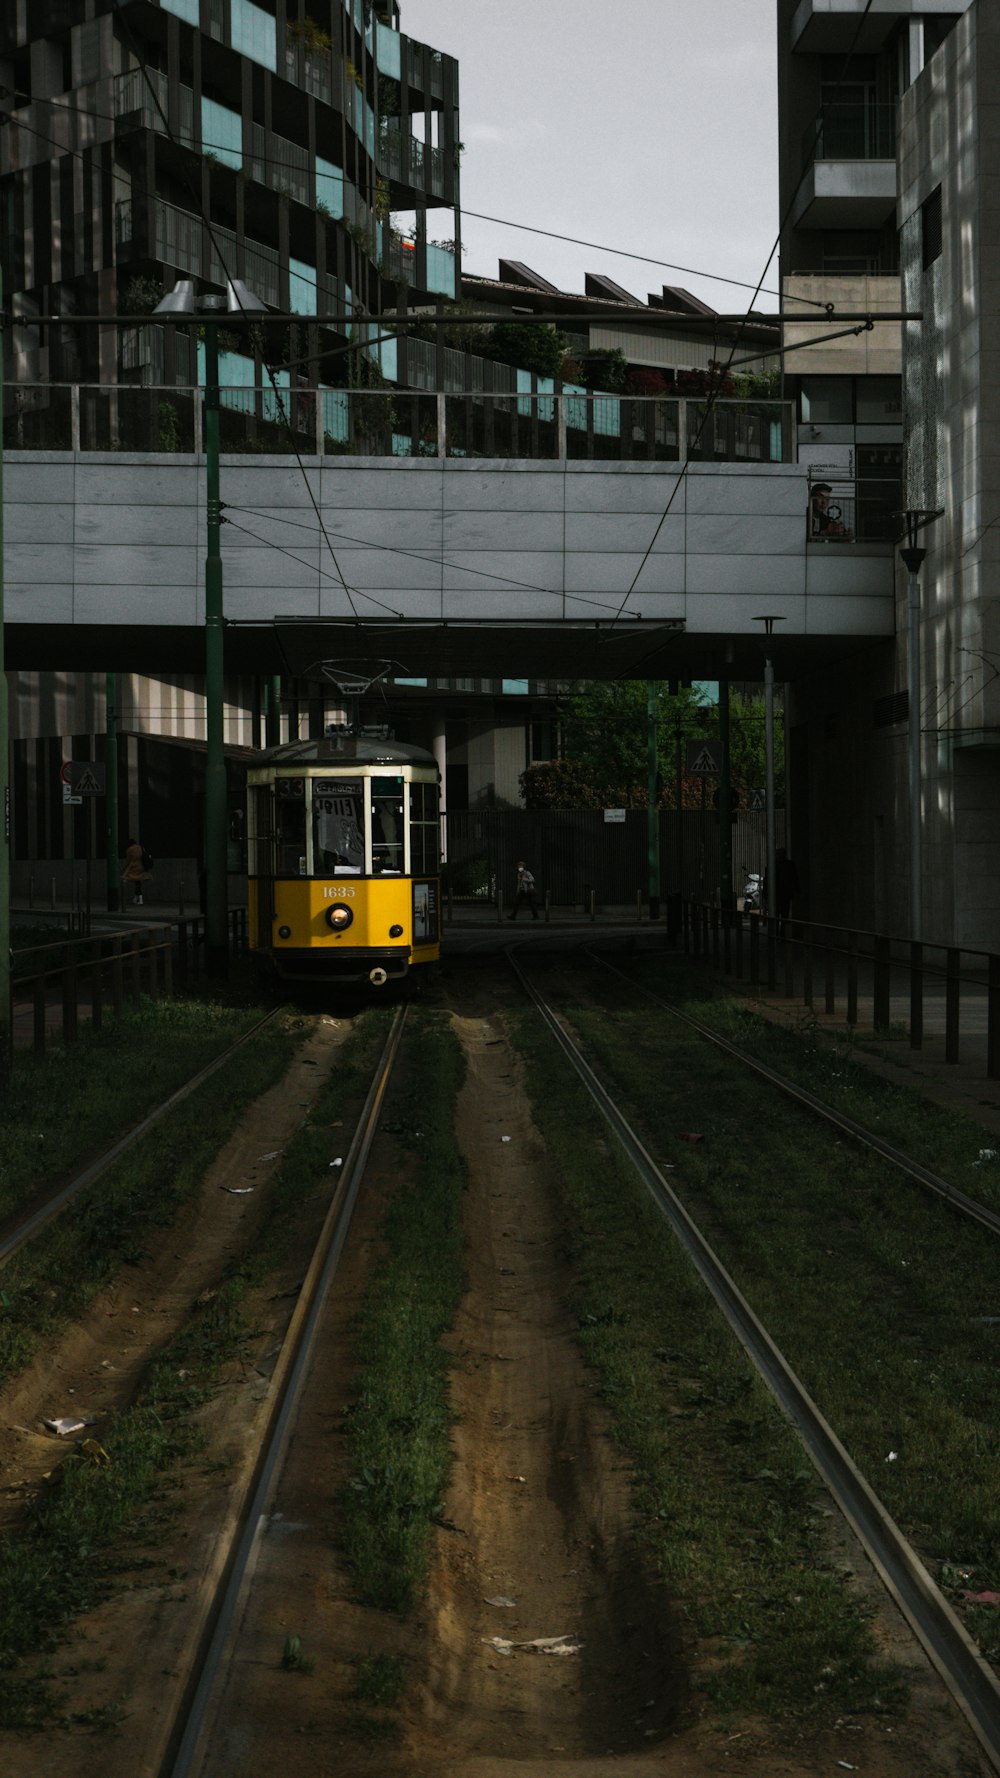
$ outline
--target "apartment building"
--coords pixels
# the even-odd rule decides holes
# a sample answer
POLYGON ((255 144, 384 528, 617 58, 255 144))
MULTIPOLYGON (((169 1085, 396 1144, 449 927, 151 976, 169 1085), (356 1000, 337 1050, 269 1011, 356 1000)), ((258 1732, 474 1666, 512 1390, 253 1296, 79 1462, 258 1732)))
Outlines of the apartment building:
MULTIPOLYGON (((848 318, 921 311, 923 292, 912 268, 901 278, 900 239, 913 241, 913 134, 927 128, 924 100, 970 27, 970 0, 950 0, 934 6, 859 0, 778 0, 778 47, 782 302, 785 348, 785 393, 797 402, 799 457, 829 493, 809 548, 850 550, 855 537, 885 537, 887 550, 899 539, 903 507, 936 503, 912 494, 912 399, 903 411, 904 330, 898 320, 877 321, 856 335, 848 318), (819 333, 840 333, 842 337, 807 346, 819 333)), ((815 914, 910 930, 908 765, 911 718, 922 726, 923 924, 925 935, 1000 942, 997 919, 977 917, 957 854, 948 865, 948 889, 941 889, 942 840, 929 837, 939 815, 934 703, 924 696, 916 714, 908 710, 906 574, 897 574, 897 628, 893 642, 839 650, 836 657, 789 688, 792 851, 807 862, 810 903, 815 914)), ((938 157, 961 155, 971 91, 956 93, 954 109, 935 117, 938 157)), ((915 362, 926 365, 931 335, 927 320, 906 330, 907 385, 912 388, 915 362)))

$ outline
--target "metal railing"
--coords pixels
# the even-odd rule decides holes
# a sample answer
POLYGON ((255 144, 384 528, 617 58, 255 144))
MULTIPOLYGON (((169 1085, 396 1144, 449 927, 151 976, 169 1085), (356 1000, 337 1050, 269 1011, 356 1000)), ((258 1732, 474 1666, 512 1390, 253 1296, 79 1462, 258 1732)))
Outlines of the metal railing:
POLYGON ((810 471, 807 511, 807 541, 812 544, 833 545, 861 542, 898 542, 900 534, 900 511, 902 504, 902 486, 900 477, 862 478, 844 477, 831 470, 823 471, 818 467, 810 471))
POLYGON ((944 1063, 955 1066, 974 1035, 985 1039, 985 1077, 1000 1080, 1000 955, 818 922, 735 914, 726 918, 716 903, 688 899, 683 912, 684 951, 758 989, 781 992, 787 1000, 800 998, 804 1007, 814 1011, 821 1001, 824 1014, 834 1019, 840 1011, 847 1028, 861 1024, 861 1006, 869 1008, 872 1032, 888 1036, 896 1026, 905 1030, 911 1050, 922 1051, 929 1036, 943 1037, 944 1063))
POLYGON ((806 166, 815 160, 894 160, 896 153, 896 109, 894 104, 843 100, 824 105, 803 135, 803 159, 806 166))
MULTIPOLYGON (((475 457, 517 459, 772 463, 793 461, 795 430, 791 403, 720 401, 709 409, 704 401, 566 392, 476 390, 446 395, 386 387, 378 390, 323 390, 241 386, 221 387, 222 450, 231 454, 300 452, 321 456, 346 454, 379 457, 475 457)), ((3 397, 4 449, 197 453, 203 452, 203 390, 191 386, 42 384, 7 384, 3 397)))

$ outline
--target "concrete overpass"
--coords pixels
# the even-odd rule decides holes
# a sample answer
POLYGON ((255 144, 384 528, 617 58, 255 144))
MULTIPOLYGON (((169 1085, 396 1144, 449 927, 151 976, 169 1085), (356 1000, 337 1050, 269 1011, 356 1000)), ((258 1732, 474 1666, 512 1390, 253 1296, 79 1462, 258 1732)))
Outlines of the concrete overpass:
MULTIPOLYGON (((777 616, 783 678, 894 635, 894 551, 890 542, 811 541, 807 534, 808 470, 789 462, 525 460, 317 455, 223 455, 221 475, 228 670, 302 674, 317 658, 389 657, 400 674, 548 676, 760 677, 762 613, 777 616)), ((4 457, 7 663, 13 669, 197 672, 203 663, 205 471, 200 453, 13 449, 4 457)))

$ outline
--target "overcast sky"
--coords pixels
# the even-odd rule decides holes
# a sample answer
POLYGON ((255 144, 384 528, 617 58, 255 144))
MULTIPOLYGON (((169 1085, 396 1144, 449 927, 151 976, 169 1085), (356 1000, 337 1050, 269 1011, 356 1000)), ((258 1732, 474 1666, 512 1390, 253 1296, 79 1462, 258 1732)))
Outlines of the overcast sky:
MULTIPOLYGON (((582 291, 585 271, 605 272, 642 300, 665 283, 683 285, 719 311, 744 311, 778 232, 774 0, 539 0, 400 0, 402 29, 459 59, 463 155, 462 178, 464 270, 495 277, 499 256, 520 259, 563 288, 582 291), (512 220, 692 268, 683 273, 477 220, 468 211, 512 220), (700 271, 747 281, 749 290, 696 275, 700 271)), ((756 306, 774 310, 778 299, 768 294, 756 306)), ((766 287, 776 291, 776 261, 772 263, 766 287)))

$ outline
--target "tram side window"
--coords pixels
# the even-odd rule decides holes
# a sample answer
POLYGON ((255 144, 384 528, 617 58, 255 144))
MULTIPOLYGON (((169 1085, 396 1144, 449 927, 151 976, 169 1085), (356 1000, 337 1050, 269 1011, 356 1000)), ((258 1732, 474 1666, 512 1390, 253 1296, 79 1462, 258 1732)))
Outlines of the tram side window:
POLYGON ((276 786, 276 875, 283 877, 304 875, 306 867, 306 831, 304 785, 302 779, 288 780, 278 779, 276 786))
POLYGON ((410 790, 411 823, 410 828, 411 850, 411 875, 436 875, 439 869, 439 849, 440 839, 438 786, 432 783, 411 783, 410 790))
POLYGON ((371 780, 372 798, 372 869, 376 874, 403 874, 405 867, 404 845, 405 839, 404 805, 405 782, 399 777, 376 777, 371 780))
POLYGON ((312 812, 314 876, 361 875, 364 869, 364 793, 362 780, 314 779, 312 812))
POLYGON ((251 792, 248 861, 248 873, 252 878, 274 875, 274 846, 273 801, 271 785, 253 787, 251 792))

